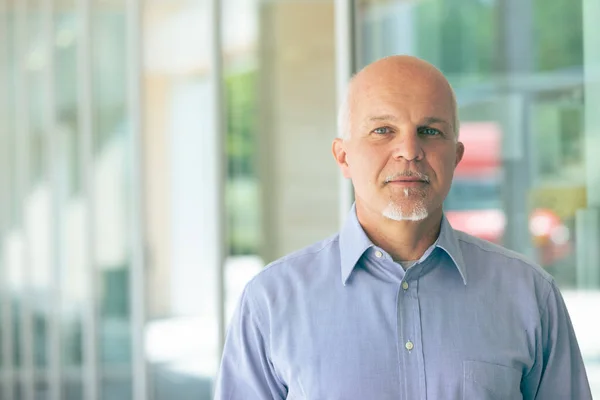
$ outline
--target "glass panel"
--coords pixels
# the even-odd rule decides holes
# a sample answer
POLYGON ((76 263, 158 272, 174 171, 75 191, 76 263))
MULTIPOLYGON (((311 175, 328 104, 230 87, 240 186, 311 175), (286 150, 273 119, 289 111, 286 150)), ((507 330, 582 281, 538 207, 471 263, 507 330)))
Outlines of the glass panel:
POLYGON ((8 71, 11 83, 8 87, 9 102, 9 145, 12 151, 9 162, 11 167, 11 171, 10 226, 10 231, 6 232, 3 238, 4 255, 6 262, 9 303, 9 314, 12 324, 12 329, 9 333, 12 339, 11 358, 14 373, 12 381, 9 385, 16 399, 21 399, 17 392, 20 388, 20 383, 17 377, 21 363, 22 338, 21 334, 20 301, 21 281, 19 272, 21 267, 18 257, 18 240, 16 232, 20 219, 21 210, 20 185, 18 181, 17 142, 17 80, 18 57, 17 46, 17 12, 15 3, 9 1, 8 6, 9 15, 7 28, 8 34, 6 40, 8 48, 8 71))
POLYGON ((82 305, 86 303, 86 297, 91 295, 82 292, 85 282, 85 261, 81 252, 87 245, 83 242, 87 237, 84 222, 84 211, 81 178, 82 164, 79 150, 81 134, 78 130, 78 86, 80 82, 77 67, 77 54, 78 50, 77 33, 78 18, 75 1, 69 0, 62 0, 55 3, 54 67, 56 92, 57 122, 56 138, 59 151, 57 155, 58 181, 57 196, 60 211, 58 225, 59 237, 58 244, 62 262, 60 270, 61 291, 63 306, 60 324, 61 332, 62 391, 65 400, 78 400, 83 398, 83 373, 82 305))
MULTIPOLYGON (((15 146, 15 105, 16 93, 15 80, 16 60, 14 40, 15 26, 15 12, 12 4, 6 4, 6 14, 2 21, 7 23, 1 28, 4 39, 1 46, 3 52, 0 61, 4 63, 0 68, 3 72, 6 90, 4 94, 6 101, 3 108, 3 132, 0 138, 3 151, 3 163, 5 185, 0 196, 2 200, 1 207, 4 222, 0 231, 0 242, 2 285, 2 308, 2 361, 3 373, 15 368, 15 361, 20 359, 20 343, 16 342, 15 330, 20 328, 18 315, 13 313, 17 306, 17 283, 14 279, 15 266, 11 259, 10 238, 16 222, 16 206, 17 200, 15 146)), ((14 394, 15 382, 7 373, 0 396, 4 398, 14 394)))
MULTIPOLYGON (((13 104, 10 65, 12 61, 9 57, 9 34, 10 30, 9 23, 10 18, 6 2, 0 1, 0 37, 5 37, 5 40, 0 40, 0 84, 5 90, 0 96, 0 216, 0 325, 0 379, 7 375, 10 365, 6 358, 10 356, 10 345, 7 341, 11 335, 6 335, 10 322, 10 308, 6 307, 10 300, 9 289, 7 282, 7 266, 4 245, 3 246, 5 236, 10 229, 10 219, 12 168, 10 155, 13 149, 9 148, 11 141, 11 122, 12 116, 10 110, 13 104)), ((3 385, 0 395, 5 396, 7 385, 3 385)), ((0 382, 5 382, 3 378, 0 382)))
POLYGON ((99 349, 102 398, 109 400, 130 400, 132 395, 130 314, 128 277, 130 265, 129 220, 129 203, 131 183, 127 180, 130 175, 127 166, 129 155, 127 146, 129 131, 126 106, 126 80, 127 76, 126 53, 125 1, 98 1, 93 1, 92 28, 94 127, 94 223, 94 253, 100 294, 99 349))
POLYGON ((7 116, 6 124, 8 129, 7 146, 10 150, 8 160, 10 167, 9 185, 11 190, 8 196, 8 203, 7 203, 9 219, 9 224, 12 228, 16 223, 18 210, 17 209, 18 201, 17 197, 16 174, 16 140, 15 136, 16 122, 16 59, 17 55, 16 51, 15 34, 16 28, 14 3, 9 1, 7 4, 7 24, 5 28, 6 36, 4 42, 6 47, 7 65, 6 63, 7 83, 7 92, 8 100, 6 117, 7 116))
MULTIPOLYGON (((585 104, 583 129, 579 133, 580 138, 573 152, 578 156, 585 159, 585 171, 581 171, 585 178, 585 186, 579 185, 580 195, 583 188, 587 208, 577 210, 575 221, 577 276, 577 287, 570 291, 567 301, 585 360, 594 398, 600 397, 600 328, 595 317, 600 303, 600 236, 600 160, 597 151, 600 146, 600 115, 598 111, 600 104, 600 30, 597 21, 600 16, 600 4, 593 0, 583 0, 583 11, 584 87, 582 96, 585 104)), ((569 138, 564 138, 563 145, 567 144, 569 138)), ((582 178, 578 177, 577 182, 581 182, 582 178)), ((569 204, 568 200, 563 202, 569 204)))
POLYGON ((225 268, 225 321, 229 321, 244 286, 266 264, 282 256, 326 237, 338 229, 340 181, 337 169, 332 168, 331 143, 336 134, 336 108, 334 23, 334 2, 297 1, 293 2, 270 2, 227 0, 223 2, 224 74, 226 97, 227 144, 228 170, 226 194, 229 255, 225 268))
POLYGON ((52 36, 46 31, 48 15, 42 0, 28 1, 28 12, 26 24, 27 32, 24 66, 25 85, 28 113, 27 129, 28 177, 29 185, 24 207, 23 223, 26 236, 26 262, 28 266, 27 282, 29 290, 32 324, 34 391, 34 396, 39 399, 47 398, 50 339, 49 332, 51 315, 56 304, 52 286, 52 278, 55 256, 53 245, 54 229, 50 175, 51 167, 49 157, 50 153, 49 140, 53 128, 49 123, 49 117, 54 113, 52 97, 47 84, 52 50, 52 36))
MULTIPOLYGON (((598 237, 598 232, 586 231, 582 238, 577 236, 576 214, 588 207, 586 197, 595 181, 586 178, 586 142, 586 130, 596 129, 596 125, 585 126, 584 121, 588 97, 583 94, 596 82, 584 82, 584 61, 593 55, 584 53, 584 39, 594 44, 589 49, 598 49, 598 35, 595 27, 584 35, 582 5, 588 0, 507 0, 503 1, 469 0, 442 1, 360 0, 357 6, 357 63, 359 67, 384 56, 403 53, 415 55, 430 61, 446 74, 457 93, 461 119, 460 137, 466 148, 465 155, 456 171, 454 184, 445 203, 446 214, 454 227, 505 246, 531 257, 556 278, 567 302, 580 343, 595 396, 600 396, 600 337, 592 315, 598 307, 598 291, 582 291, 577 249, 587 237, 598 237)), ((598 277, 600 264, 590 265, 598 277)), ((597 66, 599 61, 595 58, 587 67, 597 66)))
MULTIPOLYGON (((46 378, 49 365, 49 316, 55 300, 51 292, 52 266, 56 249, 53 239, 50 176, 48 142, 49 130, 48 118, 50 94, 46 85, 50 58, 49 50, 55 45, 55 37, 46 34, 44 7, 49 3, 42 0, 31 0, 26 2, 7 1, 8 17, 1 29, 0 46, 7 51, 6 65, 0 66, 7 73, 6 92, 8 101, 5 105, 6 116, 3 120, 1 141, 3 170, 1 174, 7 174, 0 199, 2 221, 0 228, 2 252, 3 284, 8 290, 9 306, 3 305, 3 333, 8 333, 12 342, 8 346, 12 363, 17 367, 11 381, 4 386, 5 390, 0 397, 19 399, 31 395, 38 399, 47 398, 48 383, 46 378), (24 341, 29 339, 25 325, 29 320, 24 311, 31 313, 32 322, 31 329, 33 371, 24 371, 25 363, 24 341), (29 391, 29 372, 34 374, 34 394, 29 391), (7 317, 12 321, 12 330, 8 331, 5 327, 7 317), (26 8, 26 14, 21 18, 19 11, 26 8), (9 392, 9 388, 13 391, 14 397, 9 392)), ((75 64, 74 60, 66 62, 58 54, 55 77, 58 83, 67 81, 73 86, 75 64)), ((58 87, 59 102, 69 95, 68 88, 58 87)), ((64 35, 56 40, 56 47, 64 47, 68 39, 64 35)), ((79 249, 75 241, 70 240, 69 245, 79 249)), ((54 1, 55 8, 60 9, 60 1, 54 1)), ((82 395, 76 393, 74 399, 81 399, 82 395)), ((76 100, 71 97, 71 108, 76 100)), ((66 296, 67 301, 75 299, 66 296)))
POLYGON ((43 2, 38 0, 28 2, 26 25, 27 37, 24 65, 25 86, 27 101, 28 148, 24 151, 28 153, 28 182, 26 198, 24 204, 23 226, 26 236, 26 261, 29 273, 26 278, 29 288, 32 323, 33 355, 36 397, 44 396, 47 383, 44 372, 48 365, 48 320, 50 308, 52 304, 50 288, 50 264, 52 260, 50 235, 51 227, 50 192, 46 141, 48 136, 48 127, 46 118, 48 93, 45 84, 45 73, 48 67, 49 59, 47 40, 51 40, 44 30, 43 2))
POLYGON ((258 29, 261 16, 258 3, 253 1, 228 0, 223 2, 224 80, 226 123, 227 133, 225 143, 227 162, 227 183, 225 188, 228 242, 228 256, 225 266, 225 320, 229 322, 245 284, 265 265, 262 255, 265 239, 261 203, 262 199, 259 167, 260 143, 259 131, 261 114, 260 101, 261 72, 259 58, 260 39, 258 29))
POLYGON ((32 215, 35 211, 35 185, 36 181, 35 168, 36 155, 33 151, 35 119, 35 103, 30 97, 29 89, 35 86, 38 75, 32 72, 30 56, 33 45, 33 29, 31 19, 35 18, 35 4, 30 8, 24 3, 18 3, 14 5, 15 15, 14 37, 15 73, 15 170, 17 209, 14 228, 8 238, 7 249, 9 261, 10 279, 14 283, 13 316, 18 322, 14 327, 13 335, 18 338, 14 353, 16 359, 15 396, 29 397, 33 395, 35 384, 35 353, 36 349, 35 324, 37 311, 36 306, 36 283, 33 278, 36 272, 33 256, 34 247, 33 238, 34 228, 32 215))
POLYGON ((216 288, 218 268, 215 251, 220 244, 213 235, 217 219, 214 212, 214 169, 219 156, 212 151, 215 104, 212 98, 210 79, 208 2, 172 1, 168 2, 147 2, 144 9, 143 34, 145 39, 143 80, 144 90, 144 170, 147 178, 144 183, 147 208, 145 215, 146 236, 149 244, 147 287, 152 296, 148 296, 148 321, 146 329, 146 351, 150 370, 151 392, 155 400, 178 399, 210 399, 212 382, 216 372, 218 354, 216 288))

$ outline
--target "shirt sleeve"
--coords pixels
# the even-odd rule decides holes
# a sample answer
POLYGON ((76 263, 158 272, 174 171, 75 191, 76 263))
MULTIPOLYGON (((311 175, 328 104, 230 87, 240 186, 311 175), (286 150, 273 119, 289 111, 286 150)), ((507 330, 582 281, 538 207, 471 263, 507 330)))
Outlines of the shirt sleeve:
POLYGON ((530 396, 524 398, 528 399, 559 399, 588 400, 592 399, 590 388, 580 350, 568 312, 562 296, 553 280, 542 317, 540 354, 538 356, 537 365, 530 377, 530 396))
POLYGON ((221 364, 216 383, 216 388, 214 400, 282 400, 286 398, 287 390, 285 386, 277 377, 269 356, 268 339, 264 333, 269 331, 259 324, 258 310, 254 308, 249 295, 247 286, 242 295, 229 327, 224 346, 221 364))

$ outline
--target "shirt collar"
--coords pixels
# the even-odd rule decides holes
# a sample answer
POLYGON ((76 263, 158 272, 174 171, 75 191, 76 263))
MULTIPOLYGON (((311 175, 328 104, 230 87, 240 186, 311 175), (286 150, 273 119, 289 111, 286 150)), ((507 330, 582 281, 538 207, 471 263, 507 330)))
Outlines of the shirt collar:
MULTIPOLYGON (((373 246, 373 244, 364 231, 358 220, 356 213, 356 207, 354 203, 340 232, 339 238, 340 248, 341 272, 342 282, 345 286, 355 266, 366 250, 373 246)), ((445 251, 456 266, 466 286, 467 280, 466 270, 460 246, 454 230, 449 223, 445 215, 442 219, 440 234, 434 245, 445 251)), ((422 261, 428 254, 421 258, 422 261)))
POLYGON ((370 248, 373 244, 364 231, 357 218, 355 205, 354 203, 343 226, 339 237, 340 249, 341 271, 342 283, 345 285, 358 261, 366 250, 370 248))
POLYGON ((438 247, 446 252, 457 268, 462 278, 465 285, 467 284, 467 274, 462 252, 456 233, 452 227, 444 214, 442 220, 440 234, 437 243, 437 247, 438 247))

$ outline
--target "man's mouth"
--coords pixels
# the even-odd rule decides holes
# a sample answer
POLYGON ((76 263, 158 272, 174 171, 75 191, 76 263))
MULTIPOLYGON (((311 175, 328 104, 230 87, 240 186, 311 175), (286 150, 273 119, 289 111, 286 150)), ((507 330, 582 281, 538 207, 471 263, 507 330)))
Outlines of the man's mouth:
POLYGON ((420 187, 427 184, 428 182, 418 179, 404 179, 400 180, 394 180, 387 182, 387 185, 389 185, 401 187, 420 187))
POLYGON ((396 179, 389 182, 420 182, 427 183, 427 181, 423 179, 415 178, 403 178, 399 179, 396 179))
POLYGON ((404 172, 406 173, 397 174, 393 176, 386 178, 385 183, 388 184, 404 185, 409 186, 424 184, 429 183, 429 177, 425 174, 413 172, 404 172))

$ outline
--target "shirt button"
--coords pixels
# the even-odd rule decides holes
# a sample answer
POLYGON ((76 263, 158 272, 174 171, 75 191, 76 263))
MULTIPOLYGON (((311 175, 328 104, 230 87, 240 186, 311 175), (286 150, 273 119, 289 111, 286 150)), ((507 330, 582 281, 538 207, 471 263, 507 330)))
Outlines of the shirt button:
POLYGON ((375 254, 377 258, 381 258, 383 255, 384 254, 380 251, 376 251, 375 254))
POLYGON ((405 281, 401 283, 403 284, 401 285, 404 290, 407 290, 409 288, 409 284, 405 281))
POLYGON ((407 341, 405 345, 406 349, 410 351, 411 350, 415 347, 414 346, 412 342, 411 341, 407 341))

